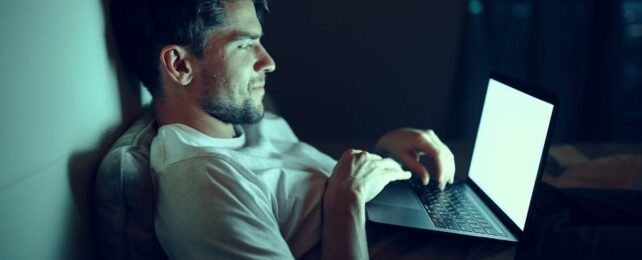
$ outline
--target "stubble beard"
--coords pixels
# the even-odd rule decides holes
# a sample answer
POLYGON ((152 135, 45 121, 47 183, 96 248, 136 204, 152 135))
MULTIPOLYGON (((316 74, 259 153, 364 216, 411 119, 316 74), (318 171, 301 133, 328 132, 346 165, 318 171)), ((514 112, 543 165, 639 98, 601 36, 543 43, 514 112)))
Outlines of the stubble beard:
POLYGON ((203 108, 208 114, 221 121, 228 124, 251 124, 256 123, 262 119, 264 115, 264 109, 262 104, 254 105, 251 100, 246 100, 240 105, 231 104, 228 100, 223 100, 217 96, 213 98, 206 98, 203 103, 203 108))
MULTIPOLYGON (((252 99, 246 99, 240 104, 234 104, 234 101, 216 93, 207 92, 202 102, 202 106, 205 112, 211 116, 225 123, 238 125, 241 124, 252 124, 256 123, 262 119, 265 111, 261 100, 257 104, 253 104, 252 99)), ((220 82, 215 75, 209 75, 206 79, 206 84, 230 85, 228 81, 220 82)), ((250 85, 256 82, 255 80, 251 80, 248 85, 250 85)))

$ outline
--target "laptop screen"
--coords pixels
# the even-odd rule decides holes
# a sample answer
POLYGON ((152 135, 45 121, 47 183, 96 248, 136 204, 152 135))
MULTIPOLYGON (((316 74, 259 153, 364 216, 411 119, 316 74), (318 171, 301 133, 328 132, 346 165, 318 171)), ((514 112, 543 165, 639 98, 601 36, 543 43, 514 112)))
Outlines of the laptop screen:
POLYGON ((491 78, 489 82, 480 123, 469 170, 469 177, 523 232, 531 198, 536 180, 551 118, 553 114, 553 104, 541 100, 504 84, 491 78))

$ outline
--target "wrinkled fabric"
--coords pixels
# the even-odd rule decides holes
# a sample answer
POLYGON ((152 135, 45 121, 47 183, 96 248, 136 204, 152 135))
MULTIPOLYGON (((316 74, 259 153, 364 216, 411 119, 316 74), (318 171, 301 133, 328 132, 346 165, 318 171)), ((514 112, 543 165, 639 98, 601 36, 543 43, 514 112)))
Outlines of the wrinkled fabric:
POLYGON ((173 259, 240 259, 267 258, 278 259, 299 258, 319 243, 321 234, 321 202, 327 180, 336 161, 312 147, 299 141, 285 121, 277 116, 267 113, 264 119, 254 125, 236 127, 237 137, 227 139, 213 138, 187 126, 178 124, 162 126, 152 144, 151 162, 158 185, 158 196, 155 228, 161 244, 169 257, 173 259))

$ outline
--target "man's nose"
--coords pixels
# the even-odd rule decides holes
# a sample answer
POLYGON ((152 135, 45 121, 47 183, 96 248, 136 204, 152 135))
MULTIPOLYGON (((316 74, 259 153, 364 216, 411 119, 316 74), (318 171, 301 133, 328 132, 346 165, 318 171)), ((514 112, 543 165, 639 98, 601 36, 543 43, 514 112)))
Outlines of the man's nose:
POLYGON ((258 59, 254 66, 255 71, 268 73, 272 72, 276 69, 276 65, 274 60, 273 59, 267 51, 262 45, 259 45, 258 55, 258 59))

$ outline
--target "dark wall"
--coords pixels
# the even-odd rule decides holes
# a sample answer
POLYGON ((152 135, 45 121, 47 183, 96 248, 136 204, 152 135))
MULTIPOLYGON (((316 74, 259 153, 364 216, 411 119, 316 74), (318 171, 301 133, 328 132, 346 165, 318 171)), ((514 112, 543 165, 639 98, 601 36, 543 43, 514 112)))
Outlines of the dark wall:
POLYGON ((393 128, 407 126, 423 128, 433 128, 443 137, 447 137, 446 126, 450 118, 451 95, 466 2, 462 0, 426 1, 421 0, 395 1, 374 0, 368 1, 349 1, 339 0, 317 1, 281 0, 271 2, 271 13, 266 19, 264 44, 276 60, 277 70, 268 79, 267 88, 280 112, 303 140, 373 140, 384 132, 393 128))

